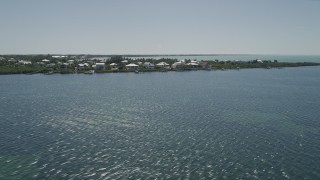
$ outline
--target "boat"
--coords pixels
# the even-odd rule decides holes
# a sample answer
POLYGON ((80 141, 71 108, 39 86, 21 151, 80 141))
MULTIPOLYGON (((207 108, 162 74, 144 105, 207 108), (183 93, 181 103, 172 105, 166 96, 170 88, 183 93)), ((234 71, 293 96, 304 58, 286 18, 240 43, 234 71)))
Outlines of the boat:
POLYGON ((45 73, 45 75, 51 75, 55 73, 52 71, 48 71, 50 72, 45 73))
POLYGON ((90 75, 94 74, 94 70, 90 70, 83 73, 86 74, 90 74, 90 75))
POLYGON ((136 72, 138 75, 139 71, 140 70, 135 70, 135 74, 136 72))

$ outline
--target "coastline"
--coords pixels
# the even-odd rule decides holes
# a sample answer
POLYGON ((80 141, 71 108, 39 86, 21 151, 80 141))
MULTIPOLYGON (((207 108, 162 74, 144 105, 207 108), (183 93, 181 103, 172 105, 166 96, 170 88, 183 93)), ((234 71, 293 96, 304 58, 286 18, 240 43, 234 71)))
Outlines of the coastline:
POLYGON ((320 66, 320 62, 308 58, 300 60, 299 62, 290 60, 284 61, 280 61, 272 56, 261 59, 251 59, 252 57, 245 56, 245 58, 241 56, 228 57, 229 60, 221 59, 216 59, 212 57, 208 60, 204 60, 198 56, 192 56, 186 57, 182 56, 166 57, 162 56, 161 58, 151 57, 147 55, 138 57, 134 56, 114 55, 110 56, 90 55, 51 55, 4 55, 0 57, 0 75, 7 74, 44 74, 48 75, 55 74, 71 74, 78 73, 82 74, 104 73, 151 72, 184 71, 207 70, 221 70, 236 69, 234 70, 253 68, 263 68, 267 69, 274 68, 295 67, 306 66, 320 66))
POLYGON ((243 63, 227 62, 223 62, 206 61, 207 65, 203 66, 189 67, 187 66, 176 68, 160 68, 148 69, 143 67, 139 67, 134 69, 113 69, 91 70, 91 69, 83 70, 72 69, 66 70, 54 69, 39 67, 25 66, 27 65, 17 66, 0 66, 0 75, 19 74, 29 74, 27 75, 36 74, 44 74, 48 75, 55 74, 78 74, 109 73, 128 73, 133 72, 137 73, 144 72, 163 72, 172 71, 176 72, 193 71, 204 70, 202 71, 220 70, 224 71, 225 70, 235 70, 257 68, 265 69, 278 68, 292 67, 315 66, 320 66, 320 63, 310 62, 280 62, 258 63, 248 63, 250 62, 243 63), (93 72, 87 72, 91 71, 93 72))

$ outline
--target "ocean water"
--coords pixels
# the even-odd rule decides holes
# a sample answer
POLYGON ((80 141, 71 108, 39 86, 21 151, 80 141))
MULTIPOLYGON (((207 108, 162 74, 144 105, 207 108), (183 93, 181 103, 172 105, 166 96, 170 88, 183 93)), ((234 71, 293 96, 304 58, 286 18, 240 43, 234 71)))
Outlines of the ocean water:
POLYGON ((299 67, 297 68, 269 69, 248 69, 220 71, 159 72, 135 74, 131 73, 98 74, 90 75, 79 74, 65 75, 4 75, 0 77, 0 179, 167 179, 320 179, 320 67, 299 67))
POLYGON ((320 55, 269 55, 249 54, 238 54, 240 55, 234 54, 224 54, 220 55, 219 54, 215 55, 190 55, 174 56, 170 55, 166 56, 154 56, 134 57, 130 57, 134 59, 144 58, 146 59, 151 58, 155 59, 168 58, 180 60, 190 59, 193 60, 213 60, 226 61, 230 60, 232 61, 236 60, 241 61, 247 61, 259 59, 264 60, 270 60, 272 61, 277 60, 280 62, 316 62, 320 63, 320 55))

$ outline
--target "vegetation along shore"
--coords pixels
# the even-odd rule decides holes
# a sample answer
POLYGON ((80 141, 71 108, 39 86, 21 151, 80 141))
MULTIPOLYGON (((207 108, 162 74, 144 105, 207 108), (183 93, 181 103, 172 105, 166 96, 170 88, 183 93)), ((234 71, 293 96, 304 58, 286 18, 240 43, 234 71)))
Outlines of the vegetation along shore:
POLYGON ((82 73, 86 74, 99 73, 124 72, 152 72, 157 71, 161 72, 170 71, 210 70, 222 70, 233 69, 238 70, 244 68, 268 68, 266 69, 275 68, 290 67, 309 66, 319 66, 320 63, 308 62, 280 62, 277 60, 259 60, 259 59, 243 61, 231 60, 225 61, 221 61, 217 59, 209 60, 195 60, 190 59, 180 60, 172 58, 163 58, 159 59, 153 58, 131 58, 118 55, 112 56, 86 55, 68 55, 64 56, 58 55, 51 55, 6 55, 0 56, 0 74, 33 74, 37 73, 50 74, 59 73, 63 74, 74 73, 82 73))

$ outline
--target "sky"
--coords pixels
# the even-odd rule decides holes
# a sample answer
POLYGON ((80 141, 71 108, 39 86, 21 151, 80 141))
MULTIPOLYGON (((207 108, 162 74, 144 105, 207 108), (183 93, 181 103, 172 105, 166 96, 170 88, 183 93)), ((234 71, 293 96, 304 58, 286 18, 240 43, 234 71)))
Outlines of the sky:
POLYGON ((0 54, 285 54, 320 55, 320 0, 0 0, 0 54))

